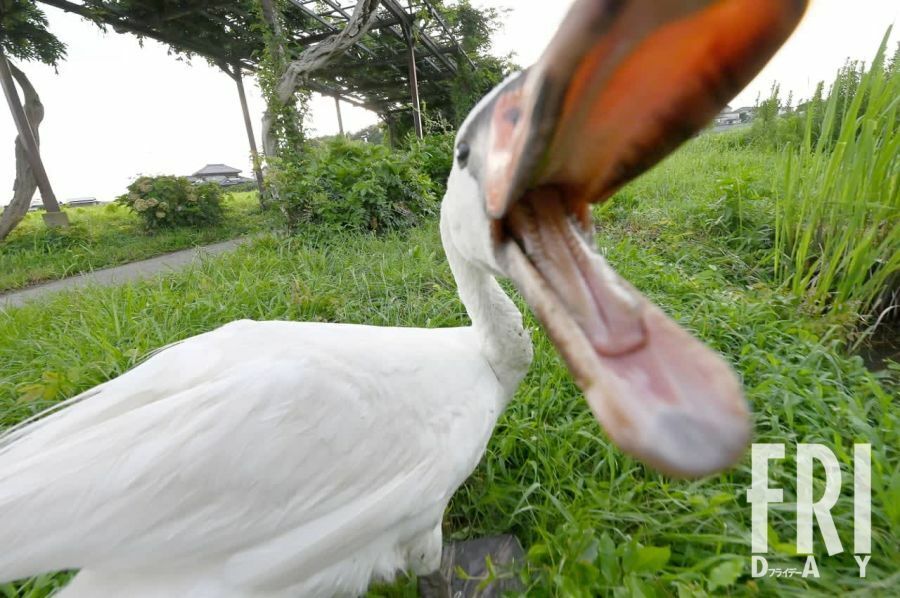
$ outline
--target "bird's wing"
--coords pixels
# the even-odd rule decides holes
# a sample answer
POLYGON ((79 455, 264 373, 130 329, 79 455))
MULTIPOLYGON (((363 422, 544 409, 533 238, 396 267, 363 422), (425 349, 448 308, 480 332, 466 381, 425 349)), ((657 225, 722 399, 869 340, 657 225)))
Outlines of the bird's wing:
POLYGON ((230 342, 204 335, 183 343, 101 387, 87 399, 36 424, 33 434, 22 431, 19 438, 0 450, 0 545, 17 547, 0 552, 0 578, 29 575, 48 570, 103 565, 121 567, 231 555, 235 581, 253 584, 283 575, 297 577, 366 545, 402 521, 426 508, 428 501, 445 501, 451 490, 440 430, 430 429, 415 406, 406 400, 395 376, 388 387, 375 359, 364 371, 327 356, 286 352, 282 346, 266 348, 264 340, 237 336, 230 342))

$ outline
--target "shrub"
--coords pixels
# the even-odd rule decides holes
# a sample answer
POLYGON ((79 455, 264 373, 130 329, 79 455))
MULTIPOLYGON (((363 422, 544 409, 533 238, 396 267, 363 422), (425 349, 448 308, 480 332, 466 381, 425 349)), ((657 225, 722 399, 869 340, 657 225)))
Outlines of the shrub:
POLYGON ((193 184, 185 177, 165 176, 156 177, 140 177, 128 187, 128 193, 117 198, 117 203, 128 207, 140 216, 148 230, 181 226, 209 226, 219 223, 223 216, 221 187, 213 183, 193 184))
POLYGON ((281 163, 271 170, 281 205, 290 229, 296 230, 307 224, 330 226, 346 230, 384 232, 403 229, 417 225, 423 218, 437 213, 438 204, 431 180, 409 153, 393 151, 382 145, 370 144, 337 138, 310 147, 303 163, 281 163))
POLYGON ((454 150, 455 132, 444 132, 426 135, 422 140, 413 141, 409 150, 410 156, 424 173, 428 175, 434 185, 436 194, 443 195, 454 160, 454 150))
POLYGON ((790 93, 785 101, 781 96, 780 85, 774 84, 769 97, 757 105, 757 113, 747 136, 749 142, 761 148, 777 150, 782 148, 789 144, 797 144, 803 139, 805 119, 802 117, 800 107, 792 108, 793 98, 790 93))
POLYGON ((248 182, 241 183, 234 185, 229 186, 224 190, 228 194, 258 192, 258 184, 254 181, 250 181, 248 182))

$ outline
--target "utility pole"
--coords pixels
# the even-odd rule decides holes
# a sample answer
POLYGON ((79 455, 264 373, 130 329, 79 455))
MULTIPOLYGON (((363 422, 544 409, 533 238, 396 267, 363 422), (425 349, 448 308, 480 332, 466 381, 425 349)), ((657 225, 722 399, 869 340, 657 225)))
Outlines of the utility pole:
POLYGON ((407 43, 407 48, 409 68, 409 81, 411 96, 414 126, 415 132, 418 139, 422 139, 424 135, 417 78, 415 47, 415 40, 411 29, 408 24, 404 23, 402 27, 407 43))
POLYGON ((233 66, 233 72, 229 73, 235 81, 237 88, 241 106, 245 127, 249 142, 253 167, 261 202, 264 200, 265 192, 265 187, 260 158, 255 138, 242 78, 242 72, 240 63, 236 62, 233 66))

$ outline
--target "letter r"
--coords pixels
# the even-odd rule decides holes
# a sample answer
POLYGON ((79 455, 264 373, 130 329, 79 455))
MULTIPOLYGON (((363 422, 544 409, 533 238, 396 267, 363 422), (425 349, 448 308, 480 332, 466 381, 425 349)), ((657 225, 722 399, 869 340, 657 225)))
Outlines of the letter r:
POLYGON ((816 444, 799 444, 797 458, 797 553, 809 555, 813 553, 813 515, 817 521, 830 556, 840 553, 843 549, 830 511, 838 501, 842 483, 840 466, 833 452, 824 446, 816 444), (825 487, 822 499, 813 503, 813 459, 820 461, 823 465, 825 473, 825 487))

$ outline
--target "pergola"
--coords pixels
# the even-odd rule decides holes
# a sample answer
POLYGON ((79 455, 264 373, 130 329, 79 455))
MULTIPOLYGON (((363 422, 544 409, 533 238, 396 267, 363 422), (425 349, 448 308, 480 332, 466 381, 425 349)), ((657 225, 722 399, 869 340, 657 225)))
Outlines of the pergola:
MULTIPOLYGON (((390 124, 403 113, 411 113, 416 134, 423 135, 419 98, 421 89, 438 95, 466 62, 473 66, 434 0, 380 0, 367 33, 355 41, 351 47, 325 67, 309 74, 304 83, 306 89, 334 98, 342 133, 340 101, 374 111, 390 124)), ((80 16, 121 33, 130 33, 167 44, 177 52, 204 58, 218 66, 236 82, 257 179, 262 191, 262 174, 242 80, 244 71, 256 71, 265 47, 264 37, 258 32, 259 20, 247 2, 224 0, 161 0, 124 4, 119 0, 37 0, 42 3, 80 16)), ((355 6, 354 0, 287 0, 280 3, 285 51, 292 58, 339 33, 350 23, 355 6)), ((58 212, 59 208, 36 149, 28 152, 48 212, 58 212)), ((17 116, 22 115, 22 107, 11 81, 0 67, 0 74, 12 111, 17 116)), ((15 118, 21 139, 33 138, 24 118, 15 118)))
MULTIPOLYGON (((418 98, 421 87, 437 91, 441 82, 455 77, 463 60, 473 65, 462 49, 450 28, 431 0, 408 0, 403 4, 398 0, 382 0, 379 12, 365 37, 356 43, 340 58, 309 80, 310 89, 349 103, 370 109, 386 117, 411 110, 417 133, 421 136, 421 127, 418 98)), ((343 28, 350 18, 354 6, 342 6, 340 0, 290 0, 290 4, 306 18, 315 21, 310 28, 308 20, 300 36, 293 37, 291 49, 295 52, 324 39, 343 28)))

